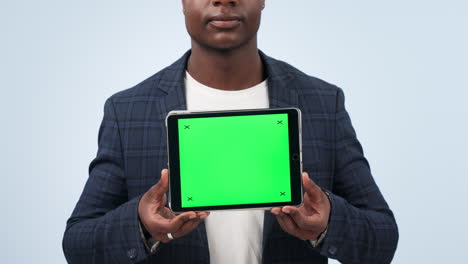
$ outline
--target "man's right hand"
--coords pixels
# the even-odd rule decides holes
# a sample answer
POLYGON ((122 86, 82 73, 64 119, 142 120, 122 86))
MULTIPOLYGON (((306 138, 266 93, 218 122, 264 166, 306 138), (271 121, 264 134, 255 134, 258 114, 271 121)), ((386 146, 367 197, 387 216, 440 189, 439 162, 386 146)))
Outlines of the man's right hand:
POLYGON ((176 216, 169 208, 165 207, 166 201, 166 193, 168 189, 168 170, 164 168, 161 172, 161 177, 159 182, 153 186, 144 194, 140 200, 138 208, 138 212, 140 220, 145 229, 150 233, 153 239, 166 243, 170 241, 169 237, 167 235, 169 232, 176 239, 187 234, 197 227, 200 222, 209 215, 209 212, 186 212, 176 216))

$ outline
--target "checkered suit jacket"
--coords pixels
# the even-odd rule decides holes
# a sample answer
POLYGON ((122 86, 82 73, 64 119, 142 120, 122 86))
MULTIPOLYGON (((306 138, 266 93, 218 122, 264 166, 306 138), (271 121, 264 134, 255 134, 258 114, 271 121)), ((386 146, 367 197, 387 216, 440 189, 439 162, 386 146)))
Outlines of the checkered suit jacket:
MULTIPOLYGON (((192 233, 166 244, 160 244, 154 254, 149 255, 140 236, 137 209, 140 196, 159 180, 161 168, 167 168, 165 117, 170 110, 186 109, 184 86, 184 77, 187 60, 190 55, 189 50, 181 59, 134 87, 114 94, 105 102, 103 119, 99 130, 97 155, 89 167, 89 177, 79 200, 67 223, 63 241, 64 253, 68 263, 210 263, 209 252, 205 226, 202 222, 192 233)), ((327 258, 337 259, 343 263, 389 263, 392 259, 398 242, 398 229, 393 215, 372 177, 371 172, 344 105, 344 95, 340 88, 304 74, 286 63, 271 58, 259 51, 267 71, 270 108, 298 106, 302 111, 303 123, 303 168, 318 185, 330 192, 332 208, 327 237, 317 248, 313 248, 308 241, 303 241, 284 232, 269 211, 265 211, 263 239, 263 263, 327 263, 327 258)))

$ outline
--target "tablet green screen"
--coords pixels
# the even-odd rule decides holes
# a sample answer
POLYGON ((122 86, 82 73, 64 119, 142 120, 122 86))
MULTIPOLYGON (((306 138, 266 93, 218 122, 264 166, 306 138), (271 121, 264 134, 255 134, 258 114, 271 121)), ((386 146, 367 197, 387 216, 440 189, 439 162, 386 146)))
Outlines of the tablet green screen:
POLYGON ((288 120, 288 114, 266 114, 261 115, 185 118, 178 120, 181 199, 182 208, 206 206, 291 202, 288 120))

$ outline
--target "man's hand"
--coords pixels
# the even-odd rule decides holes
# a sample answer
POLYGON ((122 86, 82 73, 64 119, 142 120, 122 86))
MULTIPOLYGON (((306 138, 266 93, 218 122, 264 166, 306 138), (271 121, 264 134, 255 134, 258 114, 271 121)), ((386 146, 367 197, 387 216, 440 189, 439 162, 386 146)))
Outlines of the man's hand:
POLYGON ((196 213, 192 211, 183 213, 175 216, 169 208, 165 207, 166 199, 166 193, 168 189, 168 170, 164 168, 161 172, 161 176, 160 181, 144 194, 140 200, 138 208, 139 217, 142 224, 155 240, 166 243, 170 241, 166 233, 171 233, 175 239, 183 236, 187 234, 197 227, 200 222, 210 214, 207 212, 200 212, 196 213))
POLYGON ((277 220, 284 231, 303 240, 316 240, 320 234, 326 230, 330 213, 330 202, 326 194, 311 180, 306 172, 302 172, 302 180, 305 191, 304 196, 304 203, 299 207, 287 206, 281 207, 273 207, 270 212, 276 215, 277 220))

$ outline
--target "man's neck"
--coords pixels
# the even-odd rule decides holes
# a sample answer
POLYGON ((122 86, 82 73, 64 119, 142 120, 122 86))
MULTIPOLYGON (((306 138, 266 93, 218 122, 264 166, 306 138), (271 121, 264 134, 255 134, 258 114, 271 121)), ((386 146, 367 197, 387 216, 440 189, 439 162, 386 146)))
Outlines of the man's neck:
POLYGON ((252 41, 252 43, 238 49, 227 51, 222 51, 205 48, 195 43, 192 43, 192 51, 188 62, 187 69, 192 77, 201 83, 207 86, 223 90, 239 90, 252 87, 260 83, 265 79, 263 65, 257 48, 256 41, 252 41))

